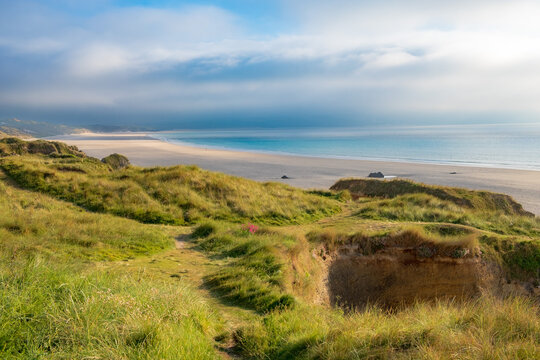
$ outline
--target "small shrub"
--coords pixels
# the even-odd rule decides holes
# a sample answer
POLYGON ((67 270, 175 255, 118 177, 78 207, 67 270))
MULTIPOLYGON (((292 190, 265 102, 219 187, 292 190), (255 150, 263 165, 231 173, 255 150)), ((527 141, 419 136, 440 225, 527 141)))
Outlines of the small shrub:
POLYGON ((206 222, 196 227, 191 236, 194 238, 204 238, 209 236, 217 231, 217 226, 213 223, 206 222))
POLYGON ((100 160, 104 163, 110 166, 113 170, 117 170, 125 168, 129 166, 130 164, 129 159, 125 156, 120 154, 114 153, 100 160))

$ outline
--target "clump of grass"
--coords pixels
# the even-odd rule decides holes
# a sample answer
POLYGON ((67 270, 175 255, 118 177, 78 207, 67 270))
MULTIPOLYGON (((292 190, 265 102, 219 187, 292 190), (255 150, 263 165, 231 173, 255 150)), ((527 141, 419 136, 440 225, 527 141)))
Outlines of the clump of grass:
POLYGON ((425 194, 410 194, 406 195, 400 195, 394 198, 390 199, 367 202, 361 205, 360 209, 356 214, 361 217, 379 220, 408 221, 446 222, 453 223, 463 223, 468 214, 464 209, 450 202, 439 199, 431 195, 425 194))
POLYGON ((521 298, 497 299, 490 297, 483 297, 466 303, 440 302, 434 304, 418 303, 414 306, 399 311, 388 312, 376 307, 369 307, 362 311, 346 314, 340 311, 311 306, 299 306, 293 310, 270 313, 260 321, 240 329, 236 334, 238 351, 247 359, 259 359, 263 358, 280 359, 298 358, 307 359, 409 358, 446 358, 450 356, 462 359, 531 359, 540 357, 540 325, 538 307, 530 300, 521 298))
POLYGON ((0 139, 0 156, 35 154, 49 155, 55 157, 85 157, 86 155, 74 146, 69 146, 61 142, 40 140, 28 141, 13 137, 8 137, 0 139))
POLYGON ((352 199, 351 193, 347 190, 335 191, 329 190, 331 191, 323 190, 308 190, 309 193, 335 199, 342 202, 346 202, 352 199))
POLYGON ((418 257, 434 257, 435 255, 449 257, 458 257, 473 256, 478 254, 478 243, 476 234, 469 234, 465 236, 442 236, 428 233, 421 227, 408 226, 407 228, 387 233, 373 234, 358 232, 350 234, 337 232, 332 229, 310 231, 306 236, 311 242, 323 244, 328 251, 335 251, 344 245, 353 245, 357 246, 358 251, 364 255, 369 255, 374 254, 384 249, 396 247, 414 249, 418 257))
POLYGON ((225 228, 216 233, 216 226, 205 224, 195 228, 194 234, 198 241, 199 247, 213 257, 230 259, 228 265, 217 271, 205 277, 205 283, 211 290, 227 302, 264 312, 277 308, 282 309, 292 307, 296 302, 292 296, 286 293, 285 274, 284 263, 276 249, 286 244, 284 237, 272 232, 262 229, 254 233, 243 231, 241 227, 230 229, 225 228))
POLYGON ((484 234, 479 238, 483 251, 492 258, 496 260, 504 269, 510 278, 515 278, 526 281, 532 281, 538 286, 540 283, 540 243, 539 239, 527 239, 512 237, 506 237, 484 234))
POLYGON ((449 236, 453 237, 458 236, 465 236, 474 233, 473 229, 462 226, 459 226, 447 224, 429 224, 424 226, 424 230, 428 233, 443 236, 449 236))
POLYGON ((197 226, 191 235, 194 238, 204 238, 216 232, 218 228, 216 224, 214 223, 206 222, 197 226))
POLYGON ((125 156, 120 154, 114 153, 102 159, 101 161, 111 167, 111 169, 116 170, 124 168, 130 165, 129 159, 125 156))

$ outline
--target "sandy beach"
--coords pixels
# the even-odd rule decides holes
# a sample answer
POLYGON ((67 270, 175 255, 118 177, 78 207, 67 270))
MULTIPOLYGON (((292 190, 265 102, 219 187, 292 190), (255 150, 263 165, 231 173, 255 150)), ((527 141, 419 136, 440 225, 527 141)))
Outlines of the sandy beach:
POLYGON ((164 166, 182 164, 194 164, 202 168, 261 181, 277 181, 304 188, 328 188, 339 179, 345 177, 366 177, 370 172, 381 171, 386 175, 409 179, 429 184, 464 187, 479 190, 486 190, 508 194, 524 205, 524 209, 540 215, 540 171, 412 163, 338 159, 292 156, 209 149, 168 143, 152 138, 150 133, 125 133, 105 134, 87 133, 82 134, 58 136, 50 139, 62 141, 77 146, 91 156, 101 158, 113 153, 119 153, 128 157, 132 164, 140 166, 164 166), (280 179, 284 174, 291 179, 280 179))

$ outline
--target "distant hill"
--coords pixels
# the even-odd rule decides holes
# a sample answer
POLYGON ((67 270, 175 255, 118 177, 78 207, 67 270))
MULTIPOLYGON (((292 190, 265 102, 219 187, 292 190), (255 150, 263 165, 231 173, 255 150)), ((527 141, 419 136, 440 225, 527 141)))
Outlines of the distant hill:
POLYGON ((85 127, 91 131, 99 133, 118 132, 137 132, 152 131, 156 130, 151 128, 146 127, 134 126, 116 125, 96 124, 92 124, 85 127))
POLYGON ((15 118, 4 120, 0 120, 0 136, 1 138, 3 133, 6 136, 12 136, 24 138, 33 137, 37 138, 42 137, 85 132, 89 130, 86 129, 76 128, 64 125, 44 122, 40 122, 28 120, 23 120, 15 118))
POLYGON ((29 134, 23 131, 18 129, 5 126, 1 126, 0 129, 1 129, 0 134, 0 138, 12 137, 25 138, 29 138, 33 137, 29 134))

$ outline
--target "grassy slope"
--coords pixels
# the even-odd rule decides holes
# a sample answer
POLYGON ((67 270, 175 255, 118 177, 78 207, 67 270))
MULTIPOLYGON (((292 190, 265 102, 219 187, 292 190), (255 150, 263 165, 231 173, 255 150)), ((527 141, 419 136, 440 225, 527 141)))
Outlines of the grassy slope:
POLYGON ((0 312, 0 355, 1 359, 22 358, 70 359, 75 358, 134 359, 215 359, 216 353, 212 337, 222 330, 221 320, 187 283, 164 281, 140 270, 135 273, 126 272, 119 268, 106 272, 93 260, 113 260, 147 256, 171 247, 173 240, 164 229, 108 215, 88 213, 72 205, 13 187, 2 177, 0 181, 0 312))
POLYGON ((205 280, 208 287, 227 302, 253 309, 262 313, 277 308, 289 308, 295 304, 294 298, 286 293, 285 262, 289 260, 283 254, 296 244, 295 239, 267 229, 259 229, 253 234, 239 226, 225 224, 205 223, 195 229, 193 237, 197 239, 197 243, 200 249, 214 259, 227 258, 232 260, 226 266, 208 275, 205 280))
MULTIPOLYGON (((402 358, 447 358, 452 356, 465 359, 490 358, 513 359, 534 359, 540 355, 540 322, 538 305, 532 299, 516 298, 499 299, 487 295, 468 302, 425 304, 420 303, 410 308, 389 312, 376 308, 369 308, 348 315, 338 310, 312 304, 309 295, 313 295, 316 272, 308 246, 302 241, 302 234, 306 234, 316 244, 323 242, 336 246, 343 242, 358 241, 364 244, 368 253, 376 250, 376 240, 384 236, 386 241, 426 244, 434 244, 451 256, 458 250, 469 247, 476 252, 481 232, 468 227, 457 227, 446 224, 418 224, 411 230, 411 224, 394 223, 389 227, 384 223, 363 220, 362 225, 346 214, 340 214, 332 219, 309 225, 269 229, 265 227, 250 235, 235 224, 204 224, 195 229, 193 236, 199 248, 213 258, 230 260, 226 265, 210 272, 206 277, 206 285, 225 301, 261 312, 262 318, 240 327, 234 334, 236 349, 242 357, 257 359, 263 358, 278 359, 302 358, 309 359, 402 358), (295 300, 272 310, 275 299, 292 294, 295 300), (349 234, 340 231, 354 223, 358 228, 349 234)), ((538 261, 539 238, 521 240, 534 245, 525 252, 505 258, 506 252, 494 251, 509 271, 509 279, 515 274, 523 275, 527 279, 537 276, 538 262, 534 270, 527 266, 516 265, 510 259, 538 261)), ((522 245, 512 245, 519 249, 522 245)))
POLYGON ((371 308, 349 315, 320 306, 313 306, 308 298, 313 297, 316 270, 308 249, 321 243, 331 247, 358 241, 369 255, 381 247, 399 243, 411 246, 436 248, 434 254, 455 257, 479 255, 502 266, 508 279, 519 279, 538 284, 540 277, 540 223, 537 219, 521 215, 508 215, 515 222, 509 226, 503 216, 500 224, 495 222, 497 232, 482 229, 501 214, 459 207, 452 202, 424 194, 399 196, 392 204, 391 211, 403 214, 403 218, 382 217, 374 219, 363 215, 362 209, 386 200, 367 198, 348 204, 345 212, 313 224, 260 230, 252 235, 235 226, 218 224, 203 224, 195 230, 194 236, 200 249, 213 257, 233 259, 228 265, 207 275, 207 285, 227 301, 235 301, 238 305, 264 312, 272 309, 269 293, 273 300, 294 293, 294 301, 268 313, 259 321, 240 328, 235 334, 237 349, 242 356, 255 359, 264 358, 280 359, 299 358, 315 359, 384 358, 446 358, 450 356, 472 359, 482 358, 533 359, 540 355, 540 326, 538 305, 531 299, 516 298, 498 299, 487 295, 469 302, 453 303, 421 304, 407 309, 389 313, 377 308, 371 308), (442 208, 454 210, 478 220, 481 229, 456 224, 431 216, 442 208), (305 234, 310 241, 311 246, 302 241, 305 234))
POLYGON ((341 179, 332 186, 331 190, 347 190, 354 194, 360 196, 393 198, 400 195, 409 194, 425 194, 433 196, 441 200, 451 202, 461 207, 473 209, 481 211, 496 211, 512 215, 520 215, 533 216, 532 214, 525 211, 520 204, 507 195, 494 193, 485 191, 476 191, 459 188, 448 187, 429 185, 418 183, 409 180, 397 179, 393 180, 355 179, 341 179))
MULTIPOLYGON (((54 200, 47 196, 20 190, 4 182, 0 182, 0 237, 2 241, 0 248, 3 253, 20 254, 27 256, 38 254, 64 259, 79 258, 85 260, 112 260, 132 258, 139 255, 146 255, 161 251, 171 246, 172 242, 171 238, 155 227, 149 227, 136 222, 104 214, 94 214, 86 212, 77 207, 70 204, 54 200)), ((6 179, 4 175, 0 174, 0 179, 6 179)))
POLYGON ((250 220, 268 224, 298 223, 315 220, 339 211, 340 207, 337 201, 277 183, 262 183, 203 170, 193 166, 177 166, 165 168, 158 167, 145 169, 133 167, 112 172, 108 166, 95 159, 83 157, 61 158, 54 158, 38 156, 21 156, 0 158, 0 167, 22 187, 49 194, 55 197, 72 202, 88 210, 109 213, 134 219, 148 223, 177 224, 190 224, 206 218, 234 221, 250 220))
MULTIPOLYGON (((268 191, 264 185, 254 190, 266 200, 239 196, 254 183, 193 168, 180 167, 113 171, 93 159, 27 156, 4 158, 2 165, 19 184, 62 198, 66 192, 56 192, 53 181, 84 190, 81 200, 95 197, 97 203, 146 206, 139 201, 146 196, 156 202, 159 209, 185 208, 170 199, 188 199, 198 213, 225 221, 205 223, 195 228, 190 244, 181 250, 171 250, 171 235, 186 231, 180 228, 146 224, 108 214, 92 213, 47 195, 16 188, 8 177, 0 177, 0 257, 0 351, 3 358, 163 358, 214 358, 220 354, 215 348, 232 346, 241 358, 304 359, 395 358, 538 358, 540 354, 540 330, 538 304, 523 298, 496 299, 488 296, 466 303, 419 304, 407 309, 389 312, 374 307, 351 314, 313 304, 319 272, 310 250, 322 241, 337 243, 355 238, 368 244, 375 238, 399 235, 403 230, 417 230, 424 240, 442 242, 446 250, 479 245, 483 255, 501 262, 509 276, 527 280, 539 276, 540 246, 538 219, 510 214, 511 224, 498 211, 479 211, 427 194, 399 195, 393 199, 365 198, 345 204, 345 211, 310 224, 324 212, 297 217, 305 205, 336 207, 333 197, 346 200, 346 194, 323 193, 311 194, 283 187, 268 191), (274 216, 246 216, 252 209, 256 210, 267 201, 279 203, 281 212, 290 216, 285 222, 281 216, 278 223, 304 222, 300 225, 262 227, 252 234, 229 220, 273 223, 274 216), (477 220, 477 228, 432 215, 443 211, 445 215, 467 216, 477 220), (46 181, 47 191, 23 181, 17 176, 46 181), (127 187, 129 195, 118 195, 118 188, 108 189, 111 183, 127 187), (169 194, 160 198, 151 192, 165 188, 169 194), (220 205, 214 208, 204 205, 208 198, 220 205), (376 209, 376 216, 366 216, 365 208, 376 209), (257 310, 253 313, 241 312, 242 308, 257 310)), ((201 215, 183 220, 199 221, 201 215)))
POLYGON ((517 298, 504 301, 486 297, 468 303, 460 304, 443 302, 436 304, 420 304, 391 314, 374 307, 349 315, 317 306, 305 306, 287 311, 269 313, 262 321, 248 325, 236 333, 239 351, 248 359, 290 359, 294 358, 305 359, 423 359, 537 359, 540 355, 540 325, 538 309, 530 300, 517 298))

